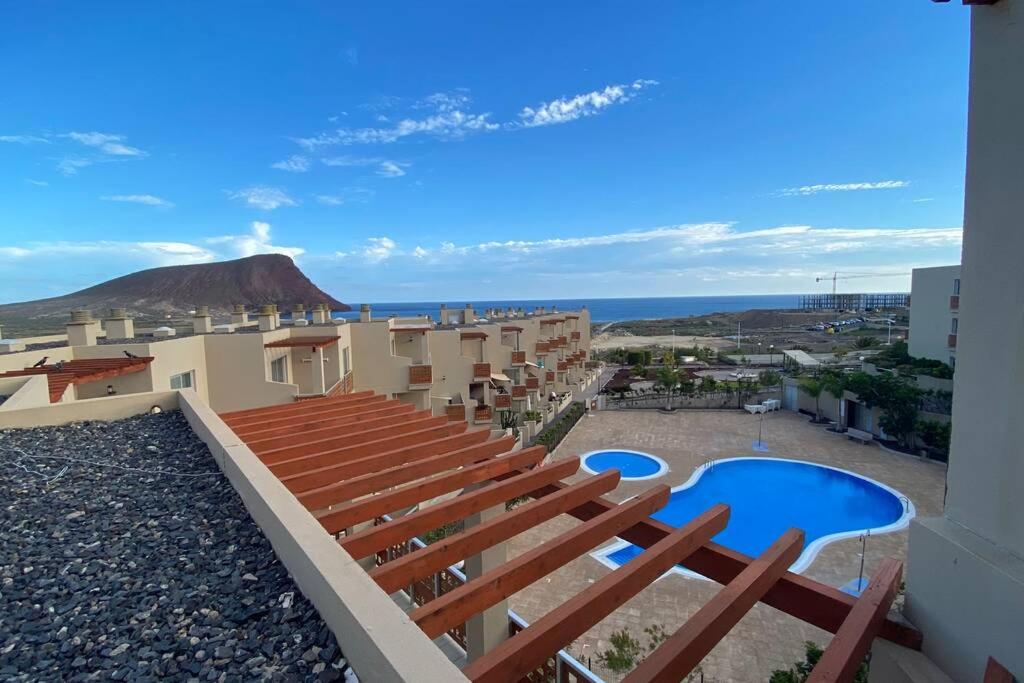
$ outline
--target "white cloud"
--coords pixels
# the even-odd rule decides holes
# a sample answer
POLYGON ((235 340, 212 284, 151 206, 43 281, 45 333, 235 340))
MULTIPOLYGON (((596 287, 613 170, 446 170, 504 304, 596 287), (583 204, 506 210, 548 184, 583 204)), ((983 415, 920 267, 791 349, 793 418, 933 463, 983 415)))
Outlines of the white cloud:
POLYGON ((523 107, 518 116, 519 121, 511 126, 533 127, 559 124, 574 121, 580 118, 595 115, 610 106, 627 102, 635 97, 646 88, 657 85, 657 80, 639 79, 629 84, 610 85, 600 90, 579 94, 569 98, 560 98, 532 107, 523 107))
POLYGON ((362 253, 365 259, 372 263, 379 263, 390 258, 397 247, 397 243, 389 237, 373 237, 366 240, 367 244, 364 247, 362 253))
POLYGON ((64 136, 82 144, 96 149, 105 154, 115 156, 146 156, 146 152, 140 149, 123 144, 124 136, 120 135, 95 132, 71 132, 64 136))
POLYGON ((787 188, 776 191, 775 196, 805 196, 817 194, 823 192, 834 192, 857 191, 887 189, 899 189, 909 186, 909 181, 899 180, 886 180, 880 181, 833 184, 818 184, 787 188))
POLYGON ((65 241, 41 243, 31 242, 24 246, 12 246, 0 247, 0 256, 15 259, 30 259, 36 257, 44 257, 51 258, 59 256, 74 257, 94 256, 107 254, 118 259, 140 262, 150 266, 175 265, 210 262, 216 258, 215 253, 197 245, 182 242, 118 241, 99 240, 95 241, 71 242, 65 241))
POLYGON ((377 175, 389 178, 400 177, 406 175, 406 169, 412 164, 392 161, 383 161, 376 172, 377 175))
POLYGON ((26 145, 42 143, 45 144, 49 144, 50 140, 44 137, 33 135, 0 135, 0 142, 13 143, 26 145))
POLYGON ((337 206, 345 203, 345 197, 336 195, 316 195, 315 198, 319 203, 330 206, 337 206))
POLYGON ((310 167, 310 162, 308 158, 301 155, 293 155, 287 159, 273 163, 271 167, 276 169, 299 173, 308 171, 310 167))
POLYGON ((500 126, 489 121, 490 113, 478 114, 471 114, 456 110, 440 112, 422 119, 405 118, 390 127, 340 128, 333 132, 321 134, 310 138, 301 138, 294 140, 304 148, 312 150, 324 146, 336 145, 379 144, 392 143, 406 137, 420 134, 445 139, 458 139, 475 132, 498 130, 500 126))
POLYGON ((915 203, 925 203, 934 201, 934 198, 928 197, 924 197, 926 198, 919 198, 911 200, 915 203))
POLYGON ((246 257, 261 254, 268 254, 273 253, 282 254, 295 258, 305 253, 305 249, 298 247, 290 247, 274 245, 271 241, 271 225, 263 221, 253 221, 250 225, 250 233, 245 235, 231 235, 209 238, 205 241, 210 244, 224 245, 233 251, 235 256, 246 257))
POLYGON ((107 201, 123 202, 144 204, 145 205, 163 208, 170 208, 175 205, 168 200, 148 194, 132 194, 130 195, 116 195, 102 196, 101 199, 107 201))
POLYGON ((341 155, 341 156, 322 158, 321 160, 325 165, 333 167, 347 167, 370 166, 381 163, 384 159, 377 157, 361 157, 350 155, 341 155))
POLYGON ((46 187, 50 184, 46 181, 37 180, 33 179, 26 179, 26 182, 32 185, 42 187, 46 187))
POLYGON ((264 210, 273 210, 282 206, 295 206, 298 202, 293 199, 284 191, 278 188, 266 186, 253 186, 234 192, 228 192, 230 198, 243 201, 249 206, 264 210))
POLYGON ((419 259, 421 259, 429 255, 429 251, 420 246, 416 246, 412 252, 413 256, 419 259))
POLYGON ((59 172, 66 176, 72 176, 77 174, 80 169, 90 166, 96 163, 94 159, 72 156, 61 159, 56 166, 59 172))

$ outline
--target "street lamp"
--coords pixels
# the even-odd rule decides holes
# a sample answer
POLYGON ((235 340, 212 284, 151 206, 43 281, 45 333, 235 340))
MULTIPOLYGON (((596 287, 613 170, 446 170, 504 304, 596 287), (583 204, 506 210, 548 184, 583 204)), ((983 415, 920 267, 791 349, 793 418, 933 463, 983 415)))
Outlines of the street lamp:
POLYGON ((770 344, 769 346, 770 366, 773 366, 773 358, 774 344, 770 344))

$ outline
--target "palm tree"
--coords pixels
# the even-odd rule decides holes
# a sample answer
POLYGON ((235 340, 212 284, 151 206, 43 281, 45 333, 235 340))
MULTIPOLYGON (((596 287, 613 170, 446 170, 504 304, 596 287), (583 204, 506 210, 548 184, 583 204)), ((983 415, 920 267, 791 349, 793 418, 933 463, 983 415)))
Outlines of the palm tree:
POLYGON ((815 422, 821 422, 820 399, 821 394, 824 388, 822 382, 817 378, 810 377, 800 380, 800 389, 809 396, 815 399, 816 411, 815 422))
POLYGON ((671 367, 662 367, 658 372, 658 383, 665 388, 667 392, 666 410, 671 410, 671 398, 672 390, 678 382, 678 375, 671 367))

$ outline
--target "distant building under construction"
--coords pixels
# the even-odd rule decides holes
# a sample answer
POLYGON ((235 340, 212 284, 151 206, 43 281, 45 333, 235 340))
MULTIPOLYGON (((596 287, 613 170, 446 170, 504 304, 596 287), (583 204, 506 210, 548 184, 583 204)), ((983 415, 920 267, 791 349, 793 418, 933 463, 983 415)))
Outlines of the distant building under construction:
POLYGON ((856 310, 904 308, 910 305, 910 295, 906 293, 844 293, 840 294, 826 293, 802 295, 799 298, 799 308, 803 310, 856 310))

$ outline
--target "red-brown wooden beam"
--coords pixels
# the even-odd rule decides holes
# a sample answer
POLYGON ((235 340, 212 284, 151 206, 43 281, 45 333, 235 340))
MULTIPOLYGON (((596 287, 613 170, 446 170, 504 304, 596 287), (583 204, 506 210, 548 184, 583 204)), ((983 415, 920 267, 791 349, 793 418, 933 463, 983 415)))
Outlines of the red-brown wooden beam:
POLYGON ((680 628, 637 666, 623 681, 630 683, 676 683, 686 677, 787 570, 803 550, 804 531, 792 528, 786 532, 683 624, 680 628))
POLYGON ((308 406, 313 406, 327 404, 357 403, 361 401, 386 400, 386 396, 382 394, 375 394, 371 389, 338 397, 324 398, 307 401, 305 405, 301 407, 290 404, 283 404, 219 413, 220 417, 226 421, 252 416, 265 417, 263 416, 300 412, 308 406))
MULTIPOLYGON (((788 571, 762 598, 763 602, 802 620, 832 633, 838 630, 855 603, 855 598, 837 589, 788 571)), ((681 563, 687 568, 724 585, 737 576, 753 560, 749 556, 710 541, 681 563)), ((646 519, 619 534, 621 538, 642 548, 649 548, 672 532, 674 528, 654 519, 646 519)), ((922 641, 921 632, 910 626, 887 618, 879 632, 879 636, 902 646, 920 650, 922 641)), ((614 507, 616 503, 599 497, 568 513, 582 521, 586 521, 614 507)), ((535 497, 553 494, 567 485, 561 482, 540 489, 531 495, 535 497)))
POLYGON ((984 674, 983 683, 1014 683, 1014 675, 999 662, 990 656, 987 661, 986 669, 984 674))
POLYGON ((299 416, 248 427, 239 427, 233 430, 242 439, 256 439, 289 434, 302 434, 305 430, 333 426, 340 426, 374 419, 391 415, 411 413, 415 411, 415 406, 397 401, 388 401, 380 403, 372 403, 350 411, 340 411, 336 414, 326 413, 299 416))
POLYGON ((451 473, 412 483, 394 490, 342 504, 331 510, 318 514, 317 518, 328 533, 336 534, 359 523, 372 520, 378 517, 463 488, 467 486, 489 480, 497 475, 518 468, 537 465, 547 453, 544 446, 520 451, 502 458, 492 458, 480 463, 463 468, 451 473))
POLYGON ((562 647, 579 636, 638 593, 669 569, 725 528, 729 515, 729 508, 719 503, 665 537, 625 565, 607 575, 463 669, 464 675, 472 681, 515 683, 538 667, 562 647))
POLYGON ((353 434, 332 436, 275 448, 256 452, 257 457, 266 464, 274 464, 320 453, 342 447, 349 447, 390 437, 444 425, 448 422, 443 416, 435 417, 430 415, 428 411, 422 411, 422 414, 399 425, 387 426, 353 434))
POLYGON ((391 545, 402 543, 417 535, 437 528, 533 491, 539 487, 575 473, 579 466, 579 458, 570 458, 516 476, 418 511, 382 525, 360 531, 339 541, 340 545, 354 558, 359 559, 391 545))
MULTIPOLYGON (((465 448, 452 449, 439 455, 430 455, 378 471, 342 480, 335 484, 296 496, 309 509, 319 509, 338 502, 352 500, 372 493, 383 492, 389 489, 452 469, 481 462, 507 452, 515 445, 515 439, 509 435, 498 439, 477 443, 465 448), (331 503, 322 504, 317 499, 326 496, 334 499, 331 503)), ((472 436, 479 432, 466 432, 472 436)))
POLYGON ((883 622, 898 591, 902 576, 902 563, 894 559, 886 559, 872 577, 868 586, 863 592, 815 666, 807 680, 808 683, 846 683, 853 680, 883 622))
POLYGON ((431 410, 421 410, 406 414, 390 415, 343 425, 328 426, 315 429, 308 428, 297 434, 253 438, 248 436, 244 440, 251 450, 258 454, 287 447, 293 444, 308 444, 328 442, 329 445, 335 445, 342 439, 347 443, 356 443, 352 437, 376 430, 379 435, 383 428, 401 425, 432 418, 431 410))
POLYGON ((289 412, 283 413, 274 412, 266 415, 248 415, 224 421, 234 429, 256 430, 284 425, 291 425, 297 421, 353 415, 401 403, 396 400, 389 400, 381 395, 354 401, 346 401, 346 394, 336 396, 312 398, 304 400, 299 404, 292 403, 289 412))
POLYGON ((438 541, 426 548, 389 562, 370 571, 370 576, 389 594, 401 587, 496 545, 553 518, 589 498, 609 492, 617 486, 622 476, 617 470, 609 470, 597 476, 589 478, 572 486, 553 496, 523 504, 514 510, 495 517, 460 533, 438 541))
MULTIPOLYGON (((664 506, 669 498, 668 486, 659 485, 607 512, 529 551, 411 612, 410 617, 432 638, 465 621, 470 617, 497 603, 572 561, 629 526, 664 506)), ((379 573, 388 569, 395 562, 390 562, 371 571, 371 576, 381 582, 379 573)), ((402 558, 414 558, 424 551, 418 551, 402 558)), ((391 586, 381 586, 388 590, 391 586)))
MULTIPOLYGON (((303 500, 303 493, 314 495, 322 493, 332 495, 339 483, 369 474, 381 472, 394 467, 484 443, 490 435, 484 430, 468 431, 464 429, 453 435, 443 434, 430 439, 408 443, 408 437, 402 437, 403 443, 390 445, 382 451, 363 449, 320 467, 307 467, 294 472, 281 474, 285 465, 270 467, 271 471, 279 475, 283 483, 303 500)), ((328 504, 318 505, 310 502, 309 506, 314 509, 328 504)))

